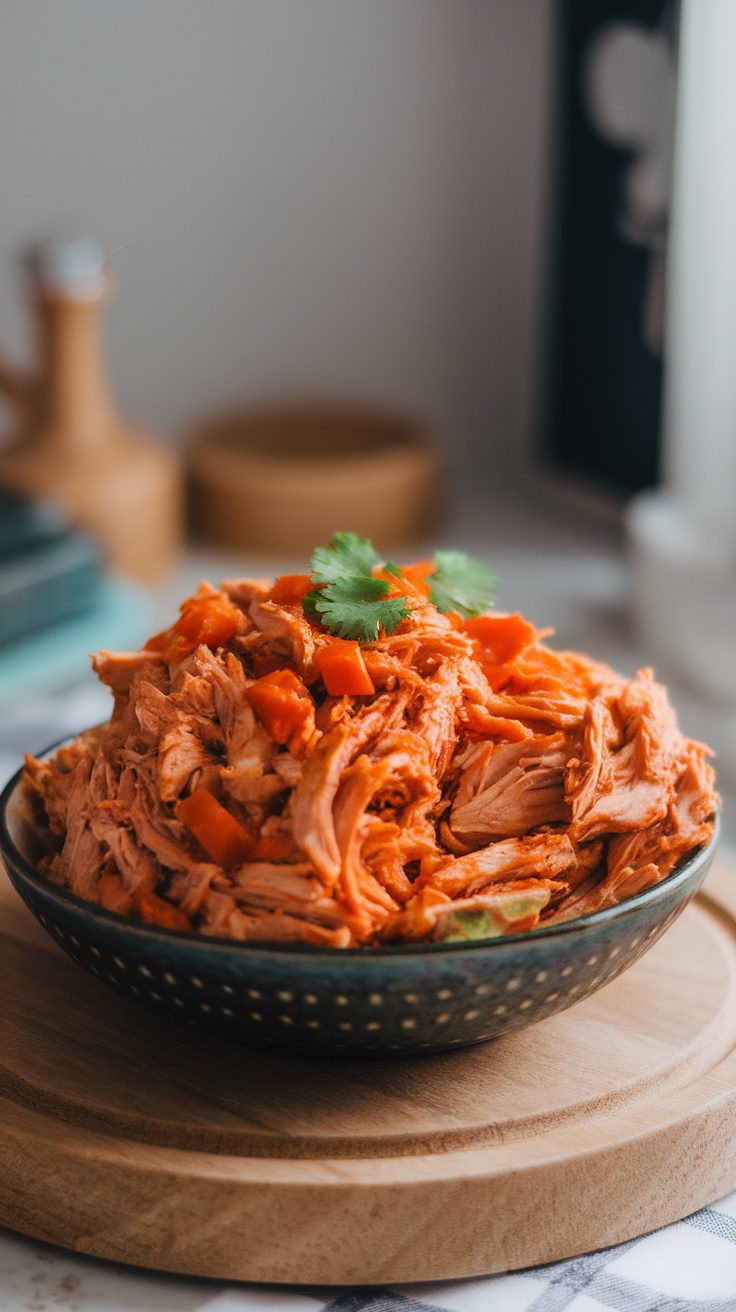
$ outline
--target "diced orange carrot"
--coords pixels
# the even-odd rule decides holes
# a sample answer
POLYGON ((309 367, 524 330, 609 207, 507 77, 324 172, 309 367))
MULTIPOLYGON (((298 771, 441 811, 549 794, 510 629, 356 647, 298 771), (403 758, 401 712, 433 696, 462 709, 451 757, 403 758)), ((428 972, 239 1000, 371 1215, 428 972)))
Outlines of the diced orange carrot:
POLYGON ((136 899, 136 908, 141 919, 147 923, 177 930, 189 930, 193 927, 190 919, 178 908, 169 903, 151 891, 140 893, 136 899))
POLYGON ((314 705, 305 685, 299 676, 290 669, 272 671, 258 679, 247 689, 246 696, 258 715, 266 731, 273 740, 281 744, 289 743, 295 737, 301 737, 310 722, 314 722, 314 705))
POLYGON ((238 632, 242 616, 236 605, 223 593, 210 595, 192 597, 182 604, 180 617, 172 627, 150 638, 143 649, 161 653, 167 662, 174 663, 183 659, 203 643, 213 649, 224 645, 238 632))
POLYGON ((144 645, 143 650, 157 652, 162 651, 167 645, 171 637, 172 632, 172 628, 170 628, 159 632, 149 638, 144 645))
POLYGON ((249 857, 255 840, 237 819, 206 788, 198 788, 189 796, 181 800, 176 809, 177 817, 192 833, 211 860, 225 868, 242 863, 249 857))
POLYGON ((98 885, 97 894, 100 904, 107 909, 122 914, 129 914, 133 908, 133 897, 131 893, 123 884, 118 873, 111 871, 102 871, 98 885))
POLYGON ((507 689, 513 679, 516 672, 516 667, 513 661, 503 664, 497 664, 491 659, 485 659, 481 657, 479 662, 482 667, 488 683, 493 692, 497 692, 507 689))
POLYGON ((193 598, 184 603, 181 616, 174 626, 175 633, 188 639, 195 645, 204 644, 214 648, 223 645, 233 637, 239 628, 241 617, 238 607, 222 593, 211 597, 193 598))
POLYGON ((519 613, 508 615, 482 615, 468 619, 465 623, 465 631, 479 644, 482 656, 495 664, 504 664, 515 658, 518 654, 535 641, 537 634, 536 627, 525 620, 519 613))
POLYGON ((385 569, 374 570, 374 576, 390 585, 386 594, 386 598, 406 597, 418 603, 424 603, 429 595, 429 586, 426 580, 428 574, 434 571, 435 565, 430 561, 402 568, 398 576, 385 569))
POLYGON ((362 696, 375 694, 375 688, 368 672, 362 651, 358 642, 350 640, 334 639, 317 653, 316 662, 328 693, 332 696, 362 696))
POLYGON ((185 659, 194 649, 191 641, 180 634, 176 633, 174 625, 168 629, 160 632, 150 638, 145 644, 143 650, 158 653, 168 664, 175 664, 185 659))
POLYGON ((294 855, 294 840, 287 834, 274 834, 272 835, 261 835, 255 841, 248 859, 252 861, 263 861, 284 862, 294 855))
POLYGON ((430 586, 427 580, 436 570, 435 562, 431 560, 426 560, 402 567, 402 577, 427 598, 430 592, 430 586))
POLYGON ((307 574, 289 574, 278 577, 275 581, 271 590, 270 600, 283 605, 300 605, 305 594, 311 590, 314 586, 311 576, 307 574))

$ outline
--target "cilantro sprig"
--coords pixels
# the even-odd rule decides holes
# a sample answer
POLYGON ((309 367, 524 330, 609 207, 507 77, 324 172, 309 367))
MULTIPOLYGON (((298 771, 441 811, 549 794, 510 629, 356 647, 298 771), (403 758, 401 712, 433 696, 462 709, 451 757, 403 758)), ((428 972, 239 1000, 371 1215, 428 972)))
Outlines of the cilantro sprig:
MULTIPOLYGON (((333 635, 366 643, 376 641, 381 630, 389 636, 411 612, 408 596, 387 596, 392 588, 385 578, 376 578, 374 572, 382 563, 371 542, 352 533, 340 532, 333 535, 327 547, 319 547, 313 552, 310 563, 313 588, 303 597, 303 608, 309 619, 321 621, 333 635)), ((434 568, 429 575, 430 601, 440 611, 455 611, 465 617, 478 614, 489 607, 493 600, 495 581, 491 569, 461 552, 439 550, 434 557, 434 568)), ((382 568, 400 582, 403 576, 399 567, 387 561, 382 568)))
POLYGON ((488 609, 494 598, 496 581, 493 573, 488 566, 469 557, 466 553, 458 551, 436 551, 434 558, 437 567, 428 580, 430 587, 430 601, 442 612, 455 611, 465 618, 479 614, 488 609))

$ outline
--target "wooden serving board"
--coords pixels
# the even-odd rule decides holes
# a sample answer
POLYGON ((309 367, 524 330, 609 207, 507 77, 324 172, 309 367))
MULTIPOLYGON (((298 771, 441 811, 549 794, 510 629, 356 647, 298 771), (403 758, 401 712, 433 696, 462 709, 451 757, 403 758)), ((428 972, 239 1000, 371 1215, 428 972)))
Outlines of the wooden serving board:
POLYGON ((736 1123, 736 873, 720 863, 702 893, 658 944, 626 974, 568 1012, 494 1043, 447 1055, 383 1062, 305 1059, 257 1052, 170 1022, 119 996, 69 961, 42 931, 4 880, 0 889, 0 1223, 81 1252, 181 1273, 282 1283, 390 1283, 460 1277, 540 1264, 625 1240, 678 1218, 736 1188, 736 1156, 731 1149, 736 1123))

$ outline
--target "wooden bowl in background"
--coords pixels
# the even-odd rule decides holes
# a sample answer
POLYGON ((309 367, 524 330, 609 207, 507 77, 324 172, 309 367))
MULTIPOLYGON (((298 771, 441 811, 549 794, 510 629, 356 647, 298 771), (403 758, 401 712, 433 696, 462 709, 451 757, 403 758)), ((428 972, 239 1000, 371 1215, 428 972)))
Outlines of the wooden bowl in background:
POLYGON ((436 514, 440 464, 430 436, 420 422, 391 412, 342 404, 295 403, 260 407, 214 418, 196 432, 187 450, 192 529, 197 537, 224 547, 255 549, 283 554, 304 554, 337 530, 345 528, 371 538, 377 545, 391 546, 417 539, 429 529, 436 514))

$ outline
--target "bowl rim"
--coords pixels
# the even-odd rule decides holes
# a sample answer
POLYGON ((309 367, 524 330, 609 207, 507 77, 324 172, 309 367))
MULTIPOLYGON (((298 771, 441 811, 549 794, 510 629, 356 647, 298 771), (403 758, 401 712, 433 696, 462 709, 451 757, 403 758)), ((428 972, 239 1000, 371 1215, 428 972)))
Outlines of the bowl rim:
MULTIPOLYGON (((11 835, 8 823, 8 809, 17 789, 23 788, 24 765, 13 774, 0 794, 0 853, 7 864, 20 869, 24 878, 40 891, 105 923, 127 929, 146 939, 179 944, 202 950, 211 948, 226 954, 259 953, 307 957, 336 963, 345 957, 373 962, 381 959, 484 950, 565 937, 587 928, 626 918, 688 882, 716 850, 721 832, 721 809, 716 810, 714 830, 710 842, 695 849, 667 876, 656 885, 612 907, 555 924, 543 925, 532 930, 464 941, 396 944, 342 948, 296 943, 270 943, 266 941, 242 941, 149 925, 138 918, 111 911, 47 880, 17 846, 11 835)), ((45 759, 89 730, 77 734, 66 735, 38 754, 38 759, 45 759)))

